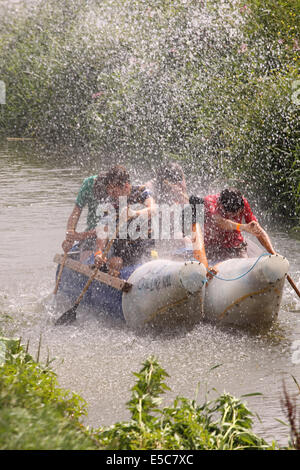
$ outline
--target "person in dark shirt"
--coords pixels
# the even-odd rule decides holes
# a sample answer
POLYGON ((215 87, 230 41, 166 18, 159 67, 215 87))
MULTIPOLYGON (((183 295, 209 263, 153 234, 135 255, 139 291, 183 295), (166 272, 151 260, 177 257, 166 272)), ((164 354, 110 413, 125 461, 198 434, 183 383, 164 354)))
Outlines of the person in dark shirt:
POLYGON ((178 204, 188 204, 189 198, 188 199, 186 180, 183 169, 177 162, 169 161, 158 167, 156 173, 155 178, 146 183, 147 186, 151 191, 156 202, 160 204, 164 203, 171 204, 177 203, 178 204))
POLYGON ((171 256, 179 249, 184 249, 185 244, 190 244, 190 240, 185 237, 184 226, 184 220, 182 216, 182 223, 175 223, 174 218, 180 214, 177 209, 181 206, 183 214, 184 205, 189 203, 184 172, 181 166, 176 162, 172 161, 168 161, 158 167, 154 178, 145 184, 151 189, 155 201, 158 205, 157 215, 158 219, 157 221, 158 225, 155 246, 161 256, 171 256))
POLYGON ((159 205, 157 212, 159 216, 159 225, 160 227, 159 236, 156 240, 156 247, 160 255, 166 257, 173 259, 191 259, 196 258, 207 266, 207 261, 204 247, 202 231, 199 223, 193 223, 192 208, 194 204, 190 205, 186 180, 183 169, 180 164, 174 161, 167 161, 157 169, 155 178, 146 184, 153 192, 155 200, 159 205), (164 213, 165 206, 169 206, 170 214, 164 213), (165 238, 165 230, 170 234, 169 238, 165 238), (166 227, 166 223, 169 223, 170 227, 166 227))

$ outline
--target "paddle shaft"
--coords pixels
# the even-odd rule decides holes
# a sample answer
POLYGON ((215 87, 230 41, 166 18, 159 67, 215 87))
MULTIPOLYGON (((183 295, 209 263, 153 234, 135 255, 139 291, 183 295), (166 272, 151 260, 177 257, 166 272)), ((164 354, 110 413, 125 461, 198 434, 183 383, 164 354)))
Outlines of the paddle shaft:
MULTIPOLYGON (((95 268, 95 270, 87 282, 81 293, 75 302, 74 307, 77 306, 78 306, 89 287, 90 285, 93 281, 97 274, 97 268, 95 268)), ((103 257, 105 257, 108 253, 113 243, 114 239, 113 237, 107 244, 103 252, 103 257)))
POLYGON ((290 284, 300 299, 300 292, 298 288, 297 287, 294 282, 289 275, 287 275, 287 279, 290 284))
MULTIPOLYGON (((64 267, 66 261, 68 256, 68 252, 66 252, 61 263, 59 271, 56 282, 55 288, 53 293, 56 295, 58 290, 59 285, 64 267)), ((109 248, 106 250, 105 248, 105 255, 108 252, 113 242, 113 239, 108 243, 106 248, 109 248)), ((79 301, 79 296, 77 300, 79 304, 80 300, 81 302, 81 298, 79 301)), ((90 284, 86 287, 88 288, 90 284)), ((83 294, 86 292, 86 289, 85 292, 83 294)))
POLYGON ((58 290, 59 285, 61 278, 63 269, 68 256, 68 255, 67 251, 64 255, 63 259, 61 263, 59 271, 56 282, 55 288, 53 293, 54 293, 55 296, 58 290))
MULTIPOLYGON (((289 275, 287 275, 287 279, 290 284, 300 299, 300 292, 296 285, 292 279, 289 275)), ((268 251, 272 254, 275 254, 274 250, 269 249, 268 251)))
POLYGON ((97 273, 97 270, 96 267, 94 272, 89 279, 85 285, 85 286, 82 291, 78 298, 76 300, 74 304, 74 305, 73 309, 78 306, 84 296, 90 285, 93 281, 97 273))

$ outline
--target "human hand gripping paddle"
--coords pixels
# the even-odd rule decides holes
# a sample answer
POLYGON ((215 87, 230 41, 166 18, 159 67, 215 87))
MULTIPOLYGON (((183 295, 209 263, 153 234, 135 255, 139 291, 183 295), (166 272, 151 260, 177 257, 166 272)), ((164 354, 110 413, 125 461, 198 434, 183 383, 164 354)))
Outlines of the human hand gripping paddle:
MULTIPOLYGON (((95 269, 94 272, 90 277, 79 296, 76 300, 73 307, 64 313, 56 320, 55 325, 60 325, 69 324, 73 323, 76 319, 76 312, 79 305, 86 292, 97 275, 98 269, 101 265, 101 261, 95 269)), ((102 260, 102 264, 106 262, 106 257, 116 237, 120 227, 121 223, 118 223, 117 227, 113 237, 108 242, 101 256, 102 260)), ((126 223, 135 216, 134 212, 127 210, 127 218, 126 223)), ((122 219, 122 215, 120 215, 120 222, 122 219)))
MULTIPOLYGON (((67 311, 65 312, 56 320, 55 325, 60 325, 69 324, 73 323, 76 319, 76 315, 77 309, 81 301, 89 287, 95 278, 97 274, 98 270, 96 267, 93 273, 85 285, 81 293, 74 303, 73 307, 67 311)), ((112 238, 107 244, 104 251, 103 252, 102 257, 103 263, 105 262, 105 258, 111 247, 114 240, 114 238, 112 238)))
MULTIPOLYGON (((255 236, 263 247, 270 253, 274 255, 276 253, 272 246, 271 242, 267 234, 255 220, 247 224, 237 224, 233 222, 235 226, 239 226, 238 227, 239 232, 243 226, 243 230, 255 236)), ((196 221, 195 218, 196 218, 195 214, 196 204, 203 204, 204 200, 201 198, 193 195, 189 199, 189 203, 191 204, 193 212, 193 225, 196 221)), ((287 279, 291 286, 294 290, 300 299, 300 292, 296 285, 292 279, 288 274, 287 279)), ((204 259, 204 265, 205 263, 205 253, 201 260, 204 259)), ((193 229, 193 231, 196 231, 196 225, 193 229)), ((194 256, 196 252, 194 247, 194 256)), ((226 222, 229 223, 228 219, 226 222)))
POLYGON ((208 269, 208 264, 203 237, 199 222, 197 220, 197 210, 196 208, 198 204, 203 204, 203 199, 193 195, 189 197, 189 203, 191 207, 192 213, 192 234, 193 254, 194 258, 201 262, 208 269))

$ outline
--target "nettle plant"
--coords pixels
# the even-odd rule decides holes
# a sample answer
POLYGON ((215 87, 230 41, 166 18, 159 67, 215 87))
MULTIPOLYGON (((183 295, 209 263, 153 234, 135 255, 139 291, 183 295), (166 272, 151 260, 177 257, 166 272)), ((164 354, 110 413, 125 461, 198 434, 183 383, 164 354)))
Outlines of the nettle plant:
POLYGON ((140 372, 134 374, 138 379, 132 390, 132 395, 127 405, 131 413, 131 420, 127 422, 120 422, 108 428, 99 429, 99 438, 106 449, 124 449, 128 450, 139 449, 201 449, 205 450, 216 449, 228 450, 239 449, 270 449, 275 447, 274 443, 270 445, 263 439, 255 435, 252 431, 252 414, 240 400, 226 393, 211 401, 205 401, 203 405, 198 405, 196 401, 177 396, 171 406, 160 408, 161 397, 169 388, 164 381, 168 376, 167 372, 160 366, 155 358, 149 358, 144 363, 140 372))
MULTIPOLYGON (((137 380, 131 390, 131 397, 127 404, 132 418, 126 422, 119 422, 111 426, 91 429, 81 424, 81 417, 87 414, 85 401, 78 395, 62 389, 58 386, 56 374, 51 370, 49 359, 44 366, 39 362, 40 346, 35 360, 28 352, 28 347, 24 348, 19 340, 0 337, 0 450, 44 450, 48 449, 91 450, 145 450, 149 449, 178 450, 208 450, 279 449, 276 443, 269 444, 252 431, 253 415, 242 401, 227 393, 220 394, 214 399, 208 400, 208 396, 211 391, 207 392, 204 403, 199 405, 196 400, 177 396, 170 406, 161 407, 162 394, 170 390, 165 381, 169 376, 153 356, 143 363, 140 371, 134 374, 137 380)), ((282 401, 290 426, 291 438, 288 449, 299 449, 299 435, 295 400, 289 396, 284 387, 284 397, 282 401)))

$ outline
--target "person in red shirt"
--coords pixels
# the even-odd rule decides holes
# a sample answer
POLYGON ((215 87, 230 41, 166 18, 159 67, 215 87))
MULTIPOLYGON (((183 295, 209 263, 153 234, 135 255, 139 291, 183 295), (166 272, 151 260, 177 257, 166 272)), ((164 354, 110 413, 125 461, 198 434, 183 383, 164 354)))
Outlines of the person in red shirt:
POLYGON ((208 259, 221 260, 238 257, 247 257, 247 244, 243 238, 242 231, 247 232, 255 236, 266 250, 271 253, 275 253, 270 240, 266 232, 261 227, 252 211, 248 201, 239 191, 233 188, 223 190, 220 194, 209 195, 204 198, 204 240, 207 257, 208 259))

